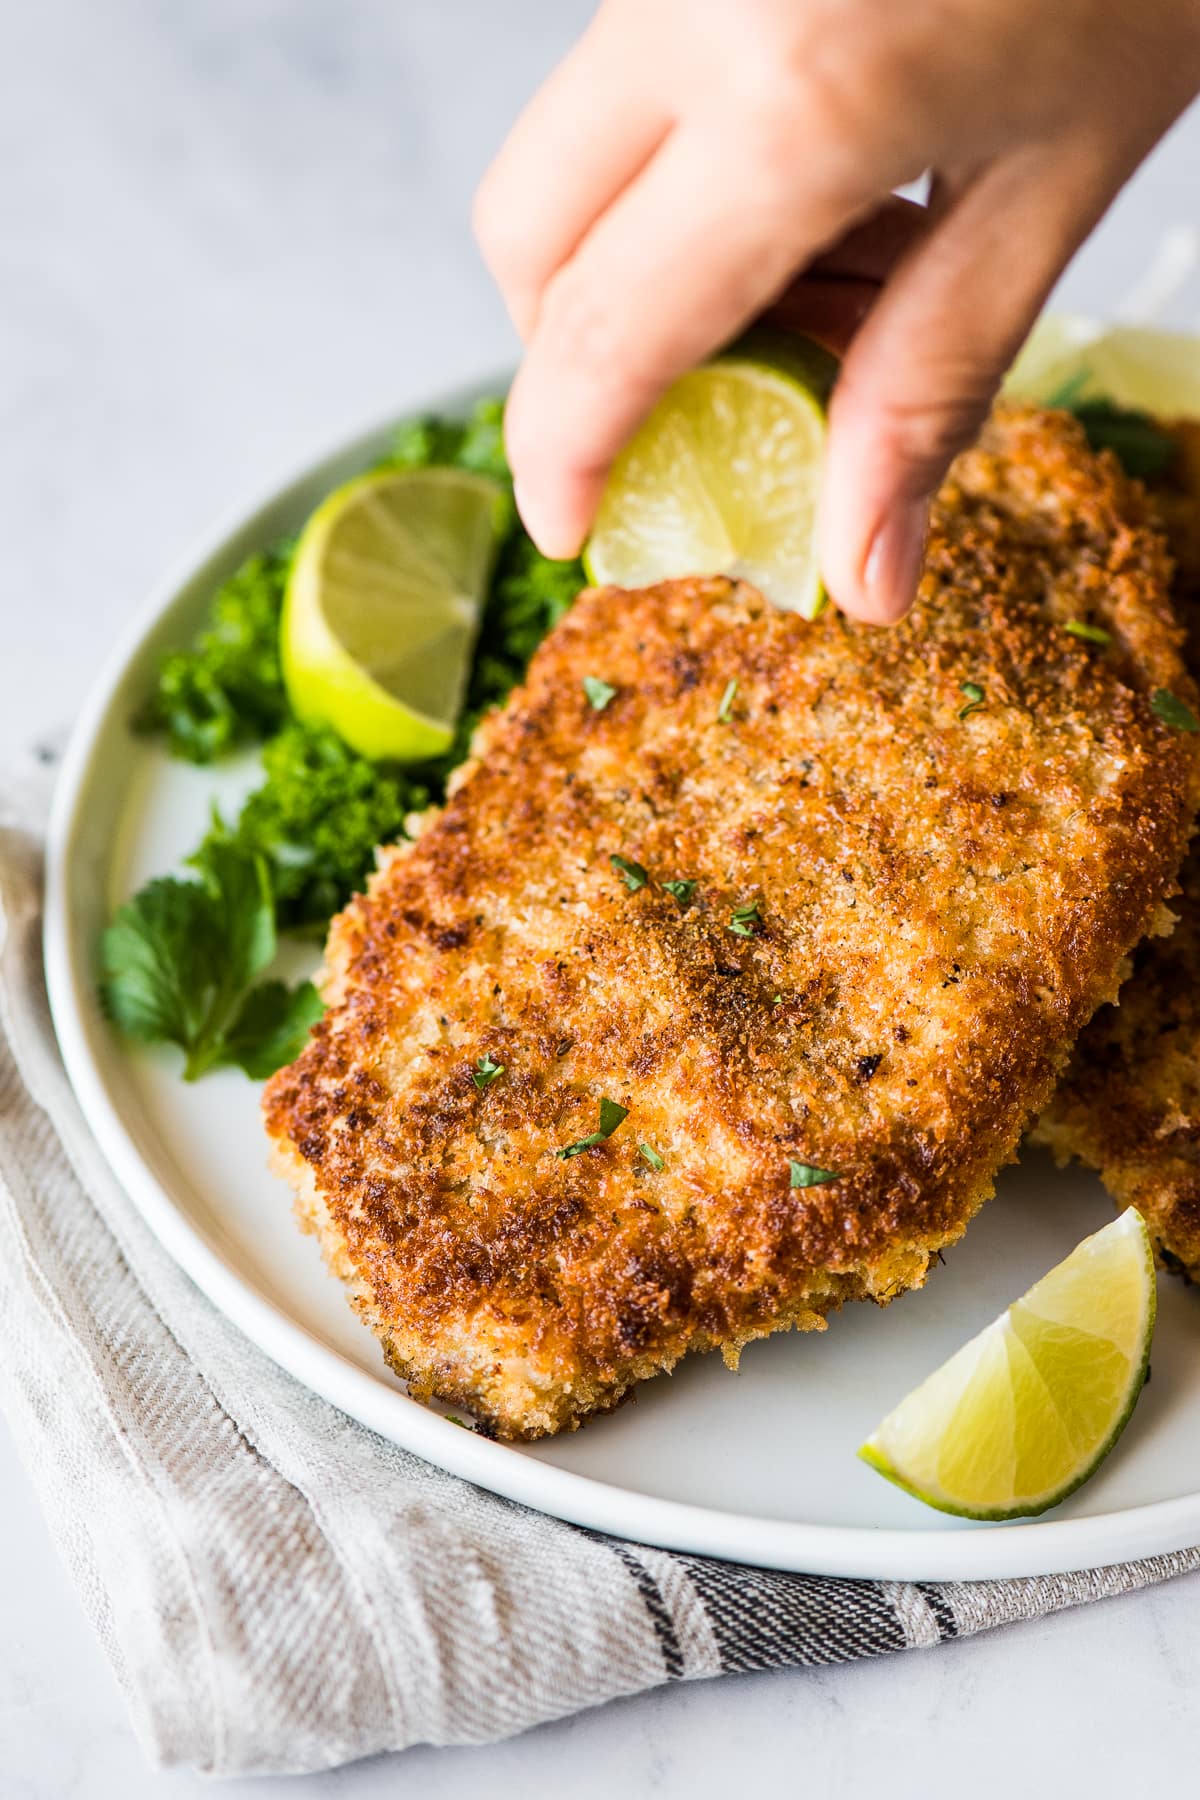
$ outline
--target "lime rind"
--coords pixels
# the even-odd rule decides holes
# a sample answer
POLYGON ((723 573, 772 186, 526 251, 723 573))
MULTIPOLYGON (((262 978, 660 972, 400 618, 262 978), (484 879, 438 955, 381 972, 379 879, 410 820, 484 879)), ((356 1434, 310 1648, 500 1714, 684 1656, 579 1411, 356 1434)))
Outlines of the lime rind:
POLYGON ((1114 1223, 1090 1238, 905 1398, 860 1448, 858 1456, 881 1475, 926 1505, 959 1517, 995 1522, 1039 1516, 1072 1495, 1106 1459, 1128 1422, 1146 1379, 1156 1314, 1156 1284, 1151 1238, 1141 1214, 1129 1207, 1114 1223), (1005 1466, 1011 1470, 1009 1495, 990 1504, 978 1496, 1005 1466), (1036 1485, 1022 1482, 1021 1469, 1044 1468, 1049 1460, 1058 1472, 1036 1485), (986 1418, 986 1431, 979 1431, 981 1410, 986 1418), (1116 1267, 1123 1279, 1108 1279, 1116 1267))
POLYGON ((446 468, 380 472, 356 478, 331 494, 310 518, 301 536, 288 585, 281 629, 283 673, 293 708, 301 718, 328 724, 353 748, 369 758, 417 761, 443 754, 451 745, 503 518, 505 496, 497 483, 475 473, 446 468))
POLYGON ((591 582, 635 588, 682 577, 724 575, 750 582, 778 605, 813 619, 825 605, 815 551, 815 520, 825 441, 825 405, 837 362, 817 347, 759 333, 677 380, 614 464, 583 559, 591 582))
POLYGON ((1050 314, 1038 322, 1005 380, 1005 394, 1046 406, 1067 402, 1061 397, 1069 395, 1071 404, 1100 397, 1165 418, 1200 418, 1200 339, 1194 334, 1126 324, 1107 329, 1095 321, 1076 316, 1050 314))

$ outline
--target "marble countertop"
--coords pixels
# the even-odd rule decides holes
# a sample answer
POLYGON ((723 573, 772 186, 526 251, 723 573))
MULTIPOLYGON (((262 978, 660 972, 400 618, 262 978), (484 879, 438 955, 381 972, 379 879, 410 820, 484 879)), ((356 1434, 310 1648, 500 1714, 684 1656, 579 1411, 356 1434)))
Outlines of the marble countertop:
MULTIPOLYGON (((577 0, 207 0, 41 1, 9 12, 0 72, 0 489, 5 495, 4 657, 0 669, 0 771, 33 782, 67 729, 101 657, 152 581, 217 516, 356 422, 512 359, 514 341, 470 243, 465 217, 473 184, 516 107, 590 12, 577 0)), ((1200 1576, 1180 1583, 976 1641, 875 1663, 661 1690, 486 1749, 413 1752, 307 1780, 223 1784, 222 1793, 360 1799, 386 1794, 522 1796, 715 1795, 740 1780, 834 1794, 1010 1796, 1012 1789, 1125 1797, 1192 1769, 1200 1726, 1200 1576)), ((86 1625, 5 1433, 0 1433, 0 1800, 157 1800, 214 1791, 189 1773, 149 1771, 131 1737, 118 1689, 86 1625)), ((1200 112, 1193 110, 1140 175, 1065 278, 1062 299, 1083 309, 1111 310, 1150 262, 1168 224, 1200 221, 1200 112)))

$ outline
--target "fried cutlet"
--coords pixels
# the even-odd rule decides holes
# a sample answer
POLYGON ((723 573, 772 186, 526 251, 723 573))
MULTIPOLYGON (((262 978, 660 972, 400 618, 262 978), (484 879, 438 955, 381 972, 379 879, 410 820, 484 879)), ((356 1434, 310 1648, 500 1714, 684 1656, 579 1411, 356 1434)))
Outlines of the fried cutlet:
MULTIPOLYGON (((1145 1215, 1163 1263, 1193 1281, 1200 1281, 1200 849, 1192 849, 1180 877, 1181 895, 1169 903, 1179 922, 1168 938, 1151 938, 1136 951, 1131 977, 1121 988, 1117 1005, 1103 1008, 1081 1038, 1065 1079, 1033 1134, 1063 1162, 1074 1156, 1095 1169, 1120 1206, 1133 1204, 1145 1215)), ((1172 470, 1152 496, 1164 523, 1176 565, 1176 605, 1187 632, 1184 657, 1193 671, 1200 670, 1200 423, 1176 428, 1177 456, 1172 470)))
POLYGON ((918 607, 904 625, 882 632, 828 612, 815 624, 773 609, 754 589, 718 578, 585 593, 545 641, 434 823, 385 856, 368 892, 334 920, 327 949, 327 1015, 298 1061, 268 1084, 264 1110, 277 1166, 298 1189, 298 1211, 413 1394, 465 1404, 505 1438, 531 1438, 575 1425, 690 1351, 720 1347, 731 1364, 747 1342, 783 1327, 817 1328, 846 1299, 888 1300, 923 1281, 933 1257, 959 1237, 1054 1085, 1080 1027, 1116 989, 1125 955, 1154 923, 1180 864, 1197 797, 1196 741, 1159 718, 1149 702, 1160 687, 1197 704, 1178 652, 1165 553, 1140 493, 1061 416, 1009 413, 956 465, 937 502, 918 607), (1074 620, 1114 635, 1105 655, 1063 628, 1074 620), (584 692, 587 676, 615 690, 601 706, 584 692))

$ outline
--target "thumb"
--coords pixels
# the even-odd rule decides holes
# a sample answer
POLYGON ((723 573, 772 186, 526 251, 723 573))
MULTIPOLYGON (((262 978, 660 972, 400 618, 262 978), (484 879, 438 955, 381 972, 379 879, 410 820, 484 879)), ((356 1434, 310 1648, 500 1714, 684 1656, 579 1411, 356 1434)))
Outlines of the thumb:
POLYGON ((899 263, 849 348, 831 403, 829 440, 818 525, 823 576, 832 596, 845 613, 871 623, 894 623, 911 607, 920 573, 930 501, 955 454, 975 438, 1002 380, 1054 282, 1111 197, 1085 154, 1067 158, 1028 150, 990 167, 954 196, 928 232, 899 263))

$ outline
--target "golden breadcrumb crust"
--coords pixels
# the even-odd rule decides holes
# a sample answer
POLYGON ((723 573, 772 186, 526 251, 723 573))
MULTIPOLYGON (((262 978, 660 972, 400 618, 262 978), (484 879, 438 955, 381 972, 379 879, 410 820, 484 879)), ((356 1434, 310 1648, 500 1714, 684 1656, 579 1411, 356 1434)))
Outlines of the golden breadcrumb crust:
POLYGON ((724 579, 585 593, 544 643, 443 809, 417 840, 387 855, 368 892, 333 922, 327 952, 328 1014, 299 1060, 268 1084, 264 1111, 278 1166, 297 1188, 299 1212, 413 1393, 466 1404, 503 1436, 526 1439, 575 1425, 692 1349, 739 1347, 786 1324, 814 1328, 846 1298, 888 1299, 923 1282, 931 1257, 959 1237, 1053 1085, 1080 1027, 1116 989, 1123 959, 1148 928, 1179 867, 1197 796, 1196 742, 1158 720, 1148 701, 1159 686, 1198 704, 1179 658, 1164 549, 1137 490, 1060 415, 1011 413, 958 461, 938 500, 918 608, 893 631, 858 626, 832 611, 812 625, 724 579), (595 1131, 602 1096, 629 1109, 611 1137, 567 1160, 555 1152, 595 1131), (1116 641, 1104 654, 1062 628, 1071 619, 1103 625, 1116 641), (792 1163, 836 1174, 822 1185, 792 1186, 792 1163), (582 690, 591 674, 617 690, 601 711, 582 690), (612 856, 644 866, 648 882, 631 892, 612 856), (472 1073, 485 1055, 504 1071, 481 1090, 472 1073), (695 882, 686 905, 661 884, 695 882))
MULTIPOLYGON (((1081 1038, 1065 1079, 1033 1134, 1063 1161, 1073 1156, 1096 1168, 1119 1205, 1135 1204, 1146 1217, 1163 1263, 1192 1281, 1200 1281, 1200 850, 1192 850, 1180 875, 1181 896, 1170 904, 1179 921, 1169 938, 1149 938, 1135 954, 1132 974, 1120 991, 1118 1005, 1102 1009, 1081 1038)), ((1175 427, 1179 454, 1170 476, 1153 494, 1177 565, 1176 603, 1187 632, 1185 658, 1193 672, 1200 669, 1200 423, 1175 427)))

